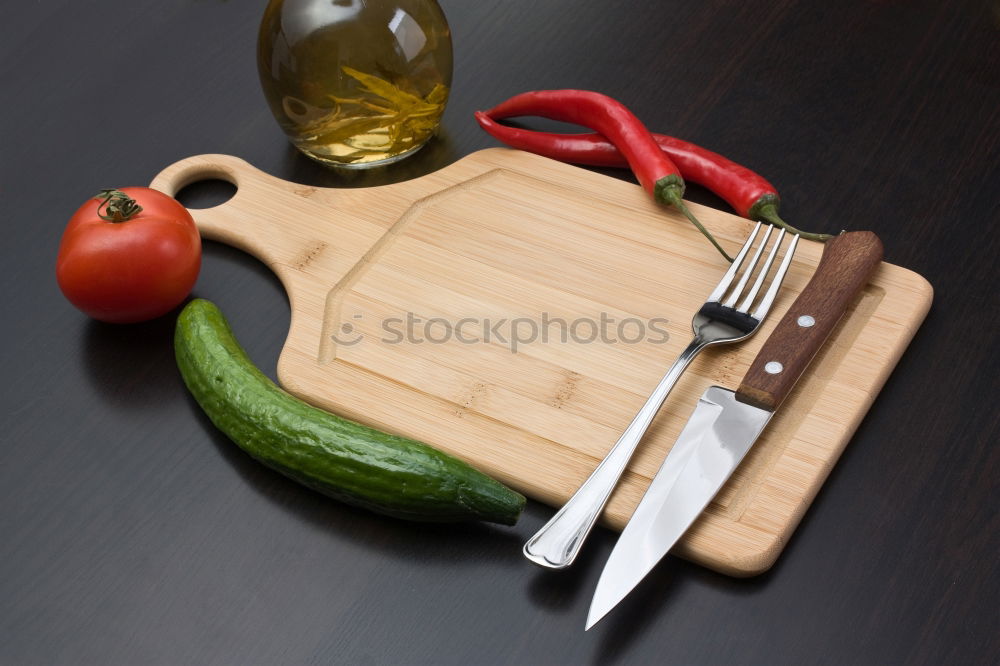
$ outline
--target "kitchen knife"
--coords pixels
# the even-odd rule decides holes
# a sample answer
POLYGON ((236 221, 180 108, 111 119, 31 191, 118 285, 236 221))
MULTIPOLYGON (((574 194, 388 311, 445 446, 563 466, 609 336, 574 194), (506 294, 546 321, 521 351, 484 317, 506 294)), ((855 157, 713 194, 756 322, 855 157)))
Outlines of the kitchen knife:
POLYGON ((767 339, 736 392, 717 386, 708 387, 619 538, 600 577, 587 619, 587 630, 616 606, 648 573, 676 543, 728 479, 850 305, 882 260, 882 243, 872 232, 847 232, 828 241, 815 274, 767 339), (672 455, 676 450, 687 455, 672 455))

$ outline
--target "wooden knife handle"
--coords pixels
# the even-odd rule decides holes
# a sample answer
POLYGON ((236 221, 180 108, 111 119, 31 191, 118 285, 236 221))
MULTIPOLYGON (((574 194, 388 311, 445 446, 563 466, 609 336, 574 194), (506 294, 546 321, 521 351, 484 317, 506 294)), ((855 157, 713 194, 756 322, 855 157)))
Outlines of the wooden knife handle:
POLYGON ((830 334, 858 293, 868 282, 883 257, 882 243, 874 233, 866 231, 844 233, 826 242, 820 262, 811 280, 792 305, 761 349, 736 392, 737 400, 771 411, 777 409, 830 334))

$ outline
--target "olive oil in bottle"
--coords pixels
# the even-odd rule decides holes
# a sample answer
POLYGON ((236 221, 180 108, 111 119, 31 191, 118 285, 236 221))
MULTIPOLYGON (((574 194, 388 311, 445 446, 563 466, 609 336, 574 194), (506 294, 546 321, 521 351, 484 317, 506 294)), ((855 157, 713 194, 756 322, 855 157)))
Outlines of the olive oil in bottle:
POLYGON ((261 23, 258 45, 258 68, 262 87, 274 116, 294 146, 313 159, 334 167, 363 168, 394 162, 419 149, 436 130, 448 98, 452 69, 452 53, 449 26, 436 0, 270 0, 261 23))

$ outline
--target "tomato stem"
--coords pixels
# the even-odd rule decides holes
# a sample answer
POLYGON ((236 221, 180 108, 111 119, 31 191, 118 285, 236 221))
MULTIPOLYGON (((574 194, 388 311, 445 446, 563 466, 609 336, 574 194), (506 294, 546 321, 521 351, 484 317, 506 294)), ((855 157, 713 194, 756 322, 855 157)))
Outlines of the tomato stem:
POLYGON ((139 204, 125 193, 116 189, 104 189, 95 198, 100 200, 97 211, 99 217, 109 222, 118 223, 127 221, 143 210, 139 204))

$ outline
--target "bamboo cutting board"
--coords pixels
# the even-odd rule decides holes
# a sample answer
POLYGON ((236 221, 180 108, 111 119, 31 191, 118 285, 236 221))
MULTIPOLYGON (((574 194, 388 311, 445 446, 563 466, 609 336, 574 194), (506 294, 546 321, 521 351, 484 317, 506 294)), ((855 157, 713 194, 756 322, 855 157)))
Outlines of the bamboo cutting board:
MULTIPOLYGON (((522 152, 492 148, 475 153, 442 170, 408 182, 365 189, 313 188, 273 178, 234 156, 195 156, 166 167, 150 185, 171 195, 191 182, 218 177, 238 186, 234 197, 218 207, 192 211, 204 237, 239 247, 265 262, 282 280, 291 304, 291 329, 278 361, 278 377, 285 389, 310 403, 375 427, 419 439, 462 458, 534 499, 560 506, 593 470, 691 337, 690 320, 727 268, 720 256, 682 216, 651 201, 638 186, 522 152)), ((741 466, 673 552, 718 571, 739 577, 770 568, 930 307, 932 288, 921 276, 884 262, 741 466)), ((605 525, 622 528, 704 390, 714 383, 734 389, 772 329, 807 282, 821 255, 821 244, 802 241, 775 307, 758 334, 747 342, 705 350, 687 370, 654 423, 604 513, 605 525)), ((748 234, 752 223, 733 215, 690 203, 691 209, 733 255, 748 234)))

